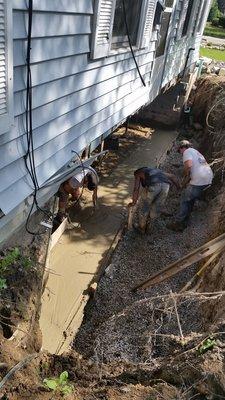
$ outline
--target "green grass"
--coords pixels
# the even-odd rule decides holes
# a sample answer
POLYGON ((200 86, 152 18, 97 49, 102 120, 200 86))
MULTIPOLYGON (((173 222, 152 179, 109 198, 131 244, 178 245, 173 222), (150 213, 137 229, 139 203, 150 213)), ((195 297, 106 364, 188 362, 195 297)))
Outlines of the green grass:
POLYGON ((200 51, 200 55, 206 57, 219 61, 225 61, 225 50, 222 50, 203 48, 201 46, 200 51))
POLYGON ((204 31, 204 35, 206 36, 210 36, 214 37, 223 38, 225 39, 225 29, 221 27, 215 27, 213 26, 209 23, 207 23, 204 31))

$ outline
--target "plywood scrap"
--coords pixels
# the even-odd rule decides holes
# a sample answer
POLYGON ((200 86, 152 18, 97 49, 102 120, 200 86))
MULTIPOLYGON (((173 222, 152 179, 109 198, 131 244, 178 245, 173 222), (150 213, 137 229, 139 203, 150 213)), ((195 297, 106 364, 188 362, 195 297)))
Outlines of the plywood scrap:
POLYGON ((181 271, 195 263, 200 261, 214 254, 220 250, 225 247, 225 234, 223 234, 208 242, 200 247, 189 253, 187 255, 166 267, 166 268, 158 272, 151 277, 147 280, 141 283, 132 289, 133 292, 139 289, 144 289, 153 285, 158 284, 175 275, 181 271))

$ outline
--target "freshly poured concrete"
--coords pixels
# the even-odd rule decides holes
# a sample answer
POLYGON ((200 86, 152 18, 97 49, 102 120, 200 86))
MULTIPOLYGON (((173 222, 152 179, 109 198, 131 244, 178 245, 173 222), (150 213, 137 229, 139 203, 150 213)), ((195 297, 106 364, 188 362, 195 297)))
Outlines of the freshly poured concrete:
POLYGON ((176 131, 168 131, 156 130, 149 139, 140 137, 140 142, 132 154, 120 163, 108 176, 101 180, 98 193, 99 200, 97 209, 94 214, 89 194, 86 204, 82 206, 82 210, 76 213, 73 220, 81 222, 81 227, 66 231, 51 252, 48 268, 49 276, 43 296, 40 322, 43 338, 43 349, 47 350, 52 353, 61 353, 67 349, 82 321, 84 307, 88 298, 84 293, 95 276, 115 237, 121 226, 127 206, 131 198, 133 179, 133 171, 139 167, 155 165, 157 161, 161 160, 177 135, 176 131))

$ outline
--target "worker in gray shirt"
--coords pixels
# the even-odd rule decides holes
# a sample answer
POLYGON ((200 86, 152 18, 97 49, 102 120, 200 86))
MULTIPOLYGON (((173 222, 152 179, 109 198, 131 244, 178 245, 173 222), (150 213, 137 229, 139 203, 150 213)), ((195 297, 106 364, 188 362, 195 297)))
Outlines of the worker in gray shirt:
POLYGON ((165 172, 157 168, 145 167, 137 169, 134 173, 134 177, 135 177, 133 193, 132 197, 132 201, 129 205, 130 207, 135 206, 140 196, 138 211, 138 225, 134 227, 141 233, 145 233, 147 227, 148 217, 152 220, 159 216, 165 203, 171 184, 174 184, 178 188, 180 188, 179 182, 174 175, 165 172), (142 187, 141 193, 139 192, 142 187))
POLYGON ((78 202, 80 197, 81 197, 82 193, 81 189, 86 187, 90 191, 92 192, 92 196, 93 206, 95 207, 97 203, 97 192, 99 180, 97 173, 92 167, 78 167, 75 171, 74 176, 73 176, 61 184, 58 192, 59 198, 59 208, 57 218, 60 221, 62 221, 66 214, 66 210, 68 205, 69 196, 71 195, 73 201, 78 202))

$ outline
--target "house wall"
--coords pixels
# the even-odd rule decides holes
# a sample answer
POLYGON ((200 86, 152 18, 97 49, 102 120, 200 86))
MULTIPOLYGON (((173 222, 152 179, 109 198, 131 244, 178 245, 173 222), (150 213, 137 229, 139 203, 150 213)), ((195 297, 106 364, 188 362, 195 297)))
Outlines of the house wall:
MULTIPOLYGON (((178 74, 184 66, 188 49, 195 45, 195 50, 191 55, 189 62, 197 61, 200 35, 176 41, 176 26, 181 10, 181 0, 177 1, 177 7, 173 16, 168 45, 168 56, 155 61, 154 57, 157 39, 157 31, 152 34, 150 48, 135 52, 142 76, 147 84, 143 87, 130 52, 116 53, 99 60, 89 60, 92 28, 93 0, 34 0, 31 60, 33 95, 33 130, 36 172, 40 186, 68 162, 73 158, 72 149, 80 152, 88 145, 102 135, 106 136, 128 116, 153 99, 164 85, 178 74), (157 76, 158 71, 157 62, 160 66, 161 75, 157 76)), ((12 229, 24 221, 30 204, 29 197, 33 191, 32 184, 25 168, 24 157, 27 146, 25 132, 26 69, 27 9, 27 0, 13 0, 13 43, 14 65, 14 125, 10 131, 0 136, 0 174, 1 178, 0 199, 0 207, 7 216, 0 219, 1 236, 0 243, 12 229)), ((49 196, 47 192, 43 202, 49 196)))

